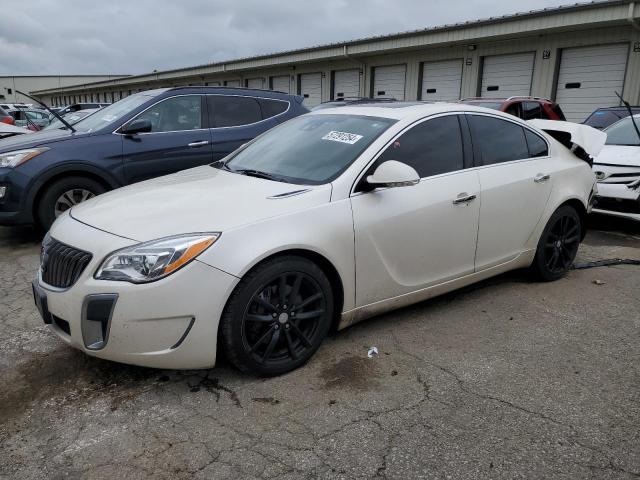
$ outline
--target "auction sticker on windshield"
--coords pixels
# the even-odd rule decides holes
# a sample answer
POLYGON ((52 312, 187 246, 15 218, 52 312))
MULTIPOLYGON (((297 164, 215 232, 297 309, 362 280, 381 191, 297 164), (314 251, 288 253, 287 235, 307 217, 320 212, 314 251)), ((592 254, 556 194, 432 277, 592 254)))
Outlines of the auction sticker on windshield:
POLYGON ((361 135, 344 132, 335 131, 331 131, 321 138, 327 140, 350 144, 352 145, 364 137, 361 135))

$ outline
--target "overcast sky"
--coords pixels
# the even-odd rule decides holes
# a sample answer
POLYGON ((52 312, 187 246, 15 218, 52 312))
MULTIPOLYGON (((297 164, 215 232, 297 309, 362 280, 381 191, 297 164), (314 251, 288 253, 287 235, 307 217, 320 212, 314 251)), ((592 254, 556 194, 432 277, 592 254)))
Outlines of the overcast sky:
POLYGON ((385 34, 566 4, 576 0, 270 0, 114 0, 91 2, 84 0, 1 0, 0 5, 0 74, 136 74, 165 69, 189 66, 376 35, 385 34))

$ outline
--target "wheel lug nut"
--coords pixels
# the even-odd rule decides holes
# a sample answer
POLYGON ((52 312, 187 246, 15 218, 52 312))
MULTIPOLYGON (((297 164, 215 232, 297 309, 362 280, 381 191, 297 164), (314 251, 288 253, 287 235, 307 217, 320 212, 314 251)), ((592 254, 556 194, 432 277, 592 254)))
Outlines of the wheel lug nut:
POLYGON ((277 317, 277 314, 276 313, 272 313, 272 317, 275 318, 277 317))
POLYGON ((285 329, 289 329, 290 327, 291 326, 287 323, 286 325, 285 323, 285 329))
POLYGON ((278 330, 279 329, 279 325, 277 323, 274 328, 276 329, 274 330, 278 330))

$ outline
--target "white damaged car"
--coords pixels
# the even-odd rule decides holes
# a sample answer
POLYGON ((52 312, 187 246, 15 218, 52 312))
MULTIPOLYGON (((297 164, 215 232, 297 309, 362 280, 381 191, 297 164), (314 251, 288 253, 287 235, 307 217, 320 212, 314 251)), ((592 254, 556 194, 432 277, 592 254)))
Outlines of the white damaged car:
POLYGON ((300 366, 314 354, 331 328, 341 329, 371 316, 433 297, 512 269, 527 267, 541 280, 557 280, 569 270, 585 232, 584 223, 594 191, 595 175, 570 138, 579 136, 582 149, 595 156, 604 143, 601 131, 564 122, 541 122, 540 127, 561 134, 565 146, 533 124, 496 111, 466 105, 393 103, 324 109, 291 120, 263 134, 220 162, 119 189, 78 205, 59 217, 43 241, 41 267, 33 284, 34 298, 46 324, 65 342, 93 356, 126 363, 163 368, 204 368, 214 366, 219 347, 240 370, 260 375, 277 375, 300 366))
MULTIPOLYGON (((593 167, 598 183, 598 192, 593 212, 639 220, 640 220, 640 135, 633 124, 632 117, 627 117, 610 126, 603 131, 608 135, 605 146, 595 160, 593 167)), ((636 125, 640 128, 640 115, 634 115, 636 125)))

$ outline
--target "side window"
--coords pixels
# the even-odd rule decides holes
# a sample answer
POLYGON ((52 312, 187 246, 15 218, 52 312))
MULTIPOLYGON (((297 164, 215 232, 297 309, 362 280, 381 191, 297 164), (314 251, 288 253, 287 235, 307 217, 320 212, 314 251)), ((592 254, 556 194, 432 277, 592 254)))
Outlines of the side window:
POLYGON ((197 95, 191 95, 187 96, 179 96, 169 98, 153 106, 136 117, 136 119, 145 119, 150 121, 152 126, 152 132, 166 132, 192 130, 202 128, 201 100, 201 96, 197 95))
POLYGON ((260 99, 259 101, 262 111, 262 115, 264 119, 267 119, 282 113, 286 111, 289 107, 289 103, 285 101, 266 99, 260 99))
POLYGON ((522 106, 523 112, 522 118, 525 120, 547 118, 546 114, 543 117, 543 113, 542 104, 535 102, 523 102, 522 106))
POLYGON ((511 122, 493 117, 477 115, 468 115, 469 122, 472 134, 474 145, 477 145, 480 151, 482 165, 488 165, 522 159, 528 158, 529 154, 523 127, 511 122))
POLYGON ((528 146, 529 152, 529 157, 542 157, 548 155, 548 150, 547 143, 538 135, 534 133, 529 130, 525 129, 525 135, 528 146))
POLYGON ((504 112, 517 117, 521 117, 520 107, 520 103, 513 103, 509 105, 506 108, 504 112))
POLYGON ((256 99, 248 97, 213 95, 207 96, 208 101, 210 126, 214 128, 240 126, 255 123, 262 120, 262 115, 259 103, 256 99))
POLYGON ((379 164, 387 160, 394 160, 402 162, 414 168, 421 178, 444 173, 460 170, 464 168, 464 161, 462 140, 459 121, 457 115, 450 115, 422 122, 400 136, 383 153, 376 162, 379 164))

